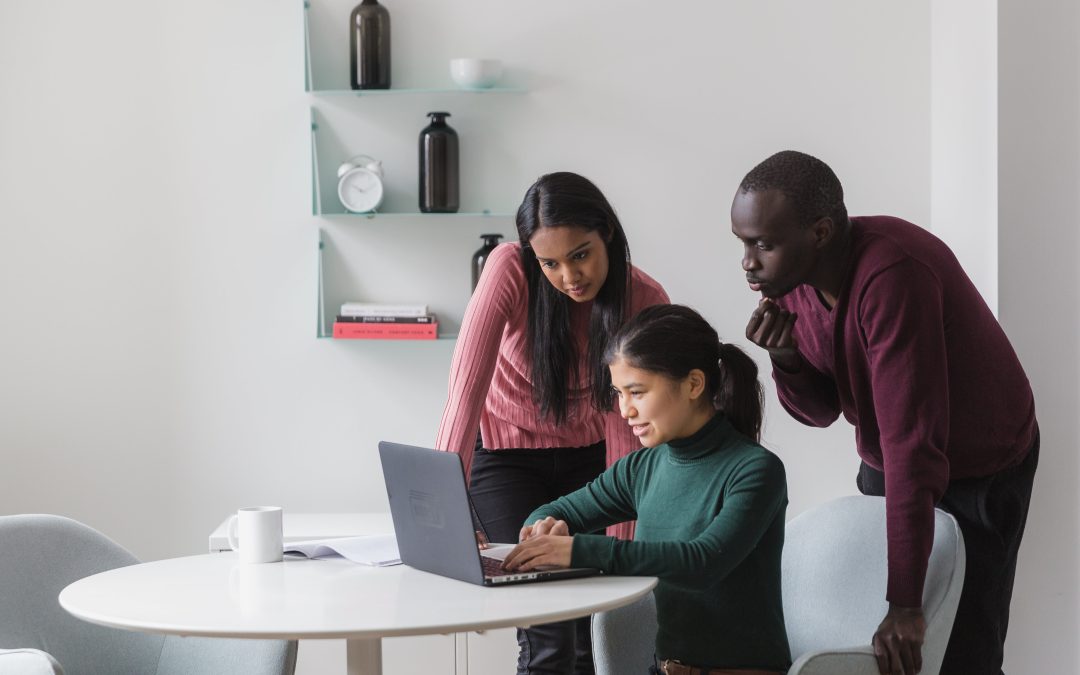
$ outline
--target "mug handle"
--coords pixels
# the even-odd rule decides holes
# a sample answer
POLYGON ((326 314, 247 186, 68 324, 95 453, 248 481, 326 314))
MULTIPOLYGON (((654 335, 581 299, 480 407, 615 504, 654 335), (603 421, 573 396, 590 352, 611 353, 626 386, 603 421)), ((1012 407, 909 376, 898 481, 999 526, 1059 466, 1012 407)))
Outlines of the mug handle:
POLYGON ((239 541, 236 533, 236 529, 238 522, 238 516, 235 514, 229 518, 226 528, 226 534, 229 545, 232 550, 237 551, 239 550, 239 541))

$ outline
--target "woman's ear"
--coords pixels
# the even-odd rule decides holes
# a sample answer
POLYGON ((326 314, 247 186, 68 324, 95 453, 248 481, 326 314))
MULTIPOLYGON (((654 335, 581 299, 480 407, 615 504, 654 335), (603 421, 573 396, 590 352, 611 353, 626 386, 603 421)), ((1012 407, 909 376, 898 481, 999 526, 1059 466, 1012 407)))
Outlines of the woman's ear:
POLYGON ((706 377, 704 373, 701 369, 692 369, 689 373, 684 381, 684 386, 688 386, 688 395, 691 400, 695 400, 699 398, 704 394, 706 386, 706 377))

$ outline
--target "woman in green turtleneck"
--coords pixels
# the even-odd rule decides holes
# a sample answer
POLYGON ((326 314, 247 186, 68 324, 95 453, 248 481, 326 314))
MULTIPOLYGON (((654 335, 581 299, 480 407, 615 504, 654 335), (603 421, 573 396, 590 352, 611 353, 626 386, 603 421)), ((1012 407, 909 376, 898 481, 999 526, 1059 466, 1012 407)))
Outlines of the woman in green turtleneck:
POLYGON ((755 363, 737 347, 721 342, 715 330, 695 310, 679 305, 658 305, 645 309, 624 326, 612 341, 606 358, 621 413, 645 447, 621 459, 587 486, 536 510, 526 521, 518 544, 503 563, 510 570, 529 570, 540 566, 593 567, 612 574, 658 576, 660 580, 655 592, 658 626, 655 673, 676 662, 698 668, 770 673, 786 672, 791 662, 781 604, 781 556, 787 495, 783 462, 758 444, 762 417, 762 391, 755 363), (637 523, 633 542, 586 533, 635 518, 637 523))

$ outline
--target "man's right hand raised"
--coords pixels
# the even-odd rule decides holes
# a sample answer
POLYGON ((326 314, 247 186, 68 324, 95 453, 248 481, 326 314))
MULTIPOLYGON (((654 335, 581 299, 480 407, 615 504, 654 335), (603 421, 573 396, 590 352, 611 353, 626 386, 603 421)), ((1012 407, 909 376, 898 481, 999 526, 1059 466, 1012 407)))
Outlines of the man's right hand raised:
POLYGON ((746 328, 747 339, 768 351, 773 362, 783 370, 794 371, 799 369, 801 361, 793 331, 798 315, 781 307, 768 298, 763 298, 751 316, 746 328))

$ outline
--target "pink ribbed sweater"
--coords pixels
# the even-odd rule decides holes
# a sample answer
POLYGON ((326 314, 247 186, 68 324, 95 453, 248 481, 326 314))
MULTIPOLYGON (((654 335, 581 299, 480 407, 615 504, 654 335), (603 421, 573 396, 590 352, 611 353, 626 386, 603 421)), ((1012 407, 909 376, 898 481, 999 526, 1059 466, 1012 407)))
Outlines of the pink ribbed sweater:
MULTIPOLYGON (((641 447, 618 412, 600 413, 591 406, 586 359, 588 318, 593 303, 574 304, 570 319, 578 337, 579 379, 570 393, 567 419, 561 426, 542 418, 532 396, 530 358, 527 348, 527 322, 528 292, 520 255, 520 243, 502 243, 491 253, 464 316, 450 370, 448 398, 437 437, 436 448, 460 453, 468 477, 478 426, 486 449, 580 447, 606 440, 608 464, 641 447)), ((631 269, 631 316, 646 306, 670 302, 660 284, 635 267, 631 269)))

